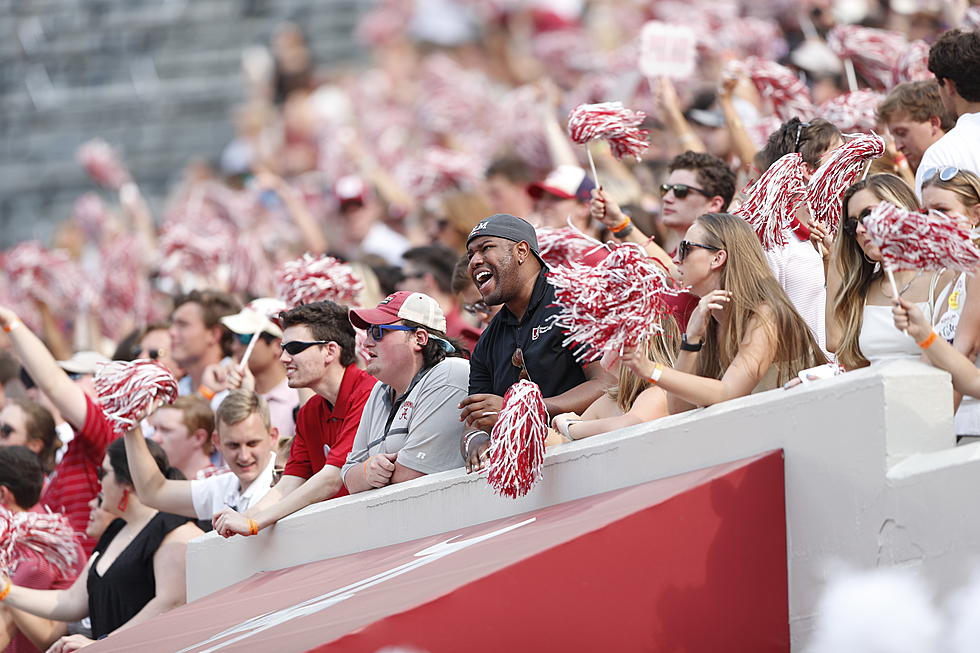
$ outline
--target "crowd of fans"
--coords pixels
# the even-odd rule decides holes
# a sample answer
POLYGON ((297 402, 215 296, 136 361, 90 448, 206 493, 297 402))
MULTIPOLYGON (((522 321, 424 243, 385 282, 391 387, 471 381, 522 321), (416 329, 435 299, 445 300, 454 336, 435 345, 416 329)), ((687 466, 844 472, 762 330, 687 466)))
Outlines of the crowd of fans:
MULTIPOLYGON (((0 648, 69 651, 184 603, 185 543, 209 529, 225 537, 254 535, 307 505, 456 468, 481 469, 507 389, 523 378, 539 386, 551 421, 550 446, 821 376, 902 358, 919 358, 953 373, 959 437, 980 436, 980 304, 968 273, 896 269, 896 298, 862 220, 883 199, 910 210, 935 209, 972 229, 980 218, 980 7, 954 3, 863 3, 864 13, 840 17, 923 45, 922 79, 887 85, 828 46, 838 17, 822 0, 779 2, 418 2, 384 1, 364 18, 358 33, 370 47, 374 65, 355 69, 318 70, 299 25, 284 25, 268 50, 250 49, 242 59, 247 101, 235 112, 236 137, 214 162, 190 161, 163 214, 155 218, 128 175, 93 175, 119 193, 115 203, 88 195, 58 231, 56 254, 40 248, 44 272, 0 284, 0 517, 61 514, 71 532, 64 565, 25 553, 0 570, 0 648), (553 321, 560 310, 547 272, 559 262, 545 250, 558 233, 641 247, 677 289, 651 337, 614 359, 583 363, 553 321), (737 209, 748 186, 783 156, 797 152, 811 175, 858 129, 886 136, 887 152, 841 196, 839 231, 799 209, 780 247, 766 249, 737 209), (119 437, 100 406, 92 376, 108 360, 154 359, 179 379, 180 398, 145 414, 140 425, 119 437), (618 100, 646 112, 651 146, 639 162, 621 162, 600 145, 591 146, 601 187, 561 125, 568 110, 581 102, 618 100), (289 305, 277 293, 272 270, 307 251, 350 263, 357 281, 357 300, 289 305), (688 78, 645 80, 636 70, 637 31, 650 18, 691 26, 698 35, 696 73, 688 78), (778 116, 773 100, 745 75, 723 73, 727 62, 748 57, 776 60, 792 69, 814 104, 865 98, 850 114, 778 116)), ((574 262, 593 266, 608 248, 595 248, 574 262)))

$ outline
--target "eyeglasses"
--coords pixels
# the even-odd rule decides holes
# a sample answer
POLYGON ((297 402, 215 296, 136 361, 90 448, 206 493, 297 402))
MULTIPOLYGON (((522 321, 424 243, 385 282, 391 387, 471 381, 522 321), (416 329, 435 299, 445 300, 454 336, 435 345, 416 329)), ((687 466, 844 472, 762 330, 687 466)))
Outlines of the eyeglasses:
POLYGON ((3 439, 7 439, 14 433, 15 429, 10 424, 6 423, 2 423, 0 426, 0 433, 3 439))
POLYGON ((370 325, 367 330, 368 335, 376 342, 379 342, 383 339, 385 331, 415 331, 417 327, 413 327, 402 325, 370 325))
POLYGON ((868 217, 872 210, 870 206, 861 211, 857 218, 849 218, 845 220, 841 228, 848 236, 855 237, 858 224, 863 223, 864 219, 868 217))
POLYGON ((490 310, 488 305, 483 301, 477 301, 473 303, 466 303, 462 304, 462 308, 467 312, 474 315, 478 313, 486 313, 490 310))
POLYGON ((282 343, 282 349, 291 356, 295 356, 309 348, 316 345, 322 345, 327 344, 332 341, 319 340, 315 341, 306 342, 302 341, 293 341, 282 343))
POLYGON ((686 198, 692 191, 700 194, 706 197, 712 197, 709 193, 702 189, 684 184, 669 184, 665 183, 660 185, 660 189, 662 197, 667 195, 671 191, 673 191, 676 198, 681 200, 686 198))
POLYGON ((166 350, 162 348, 156 348, 145 350, 142 347, 135 347, 132 353, 132 358, 137 359, 146 358, 152 360, 157 360, 162 357, 166 356, 166 350), (144 357, 144 350, 146 352, 144 357))
POLYGON ((933 167, 926 170, 923 176, 923 181, 926 182, 931 181, 936 175, 938 173, 940 182, 950 182, 960 171, 957 167, 951 166, 941 168, 933 167))
POLYGON ((793 149, 793 153, 798 153, 800 145, 802 140, 804 130, 810 127, 810 122, 802 122, 798 124, 793 149))
POLYGON ((693 248, 698 248, 710 251, 720 251, 722 248, 684 240, 679 243, 677 252, 678 254, 678 261, 682 263, 693 248))

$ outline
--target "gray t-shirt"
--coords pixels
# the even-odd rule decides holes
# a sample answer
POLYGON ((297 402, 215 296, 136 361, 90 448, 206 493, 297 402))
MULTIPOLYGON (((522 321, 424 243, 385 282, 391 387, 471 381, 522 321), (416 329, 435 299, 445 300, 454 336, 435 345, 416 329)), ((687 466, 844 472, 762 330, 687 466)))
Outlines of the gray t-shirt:
POLYGON ((351 451, 342 470, 343 477, 352 466, 363 463, 368 457, 382 453, 398 453, 397 463, 418 472, 429 474, 460 467, 464 464, 459 452, 459 445, 465 426, 459 419, 458 405, 468 393, 469 362, 460 358, 447 358, 431 368, 421 372, 397 409, 386 432, 385 428, 395 404, 394 392, 390 386, 379 382, 374 387, 365 405, 351 451))

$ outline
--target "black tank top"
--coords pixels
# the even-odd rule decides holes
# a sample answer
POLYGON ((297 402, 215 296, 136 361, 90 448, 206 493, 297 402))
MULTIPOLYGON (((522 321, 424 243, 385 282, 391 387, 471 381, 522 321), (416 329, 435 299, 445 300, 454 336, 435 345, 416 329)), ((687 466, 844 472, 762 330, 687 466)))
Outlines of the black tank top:
POLYGON ((93 561, 87 579, 88 601, 93 637, 97 639, 109 634, 130 620, 155 596, 155 578, 153 566, 153 556, 169 532, 192 520, 188 518, 159 511, 134 538, 101 576, 96 570, 98 560, 96 554, 101 556, 114 538, 125 525, 125 520, 115 519, 101 537, 93 552, 93 561))

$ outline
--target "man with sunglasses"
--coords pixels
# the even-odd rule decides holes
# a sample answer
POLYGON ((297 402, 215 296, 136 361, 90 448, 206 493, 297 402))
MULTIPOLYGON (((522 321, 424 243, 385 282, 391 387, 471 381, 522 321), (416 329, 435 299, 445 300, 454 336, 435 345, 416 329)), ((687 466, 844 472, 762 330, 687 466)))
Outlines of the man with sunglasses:
POLYGON ((945 32, 931 47, 929 52, 928 69, 934 74, 939 85, 939 96, 946 110, 957 118, 955 126, 925 151, 916 174, 915 191, 921 202, 921 193, 926 171, 952 167, 980 174, 980 30, 965 31, 956 29, 945 32))
POLYGON ((283 333, 281 361, 285 366, 288 383, 291 388, 308 388, 315 393, 299 410, 296 422, 296 432, 281 480, 259 503, 243 514, 229 508, 214 516, 215 531, 226 537, 236 534, 251 535, 310 504, 347 494, 340 473, 350 451, 367 401, 377 379, 356 367, 355 334, 345 308, 333 302, 323 301, 298 306, 279 315, 283 333))
POLYGON ((342 471, 345 484, 351 494, 406 481, 425 475, 460 467, 459 443, 463 433, 463 424, 459 422, 457 405, 466 396, 469 373, 469 362, 457 356, 455 348, 446 338, 446 319, 437 301, 423 293, 400 291, 390 295, 372 309, 352 309, 349 315, 352 325, 368 332, 366 346, 368 358, 367 371, 378 379, 364 410, 351 452, 342 471))

